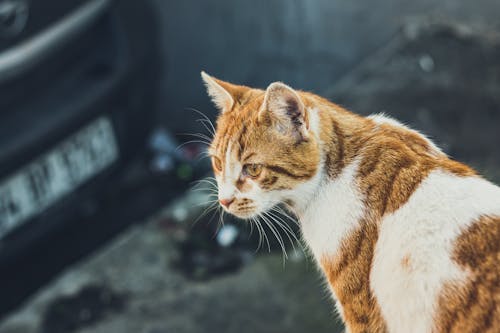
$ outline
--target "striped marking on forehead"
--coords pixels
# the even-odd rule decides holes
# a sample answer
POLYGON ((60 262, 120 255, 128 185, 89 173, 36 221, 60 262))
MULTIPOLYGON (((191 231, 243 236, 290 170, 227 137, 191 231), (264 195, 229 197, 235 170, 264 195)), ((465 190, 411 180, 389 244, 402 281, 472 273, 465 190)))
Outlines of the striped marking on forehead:
MULTIPOLYGON (((234 149, 236 155, 236 159, 239 161, 241 158, 247 144, 247 140, 248 126, 242 125, 241 127, 237 126, 232 126, 227 128, 225 132, 221 136, 221 138, 216 144, 215 150, 219 152, 222 156, 227 157, 228 151, 231 155, 234 149)), ((224 158, 224 162, 227 162, 227 158, 224 158)))
POLYGON ((243 125, 238 135, 237 143, 238 143, 238 153, 237 157, 240 161, 244 150, 246 146, 246 140, 247 126, 243 125))

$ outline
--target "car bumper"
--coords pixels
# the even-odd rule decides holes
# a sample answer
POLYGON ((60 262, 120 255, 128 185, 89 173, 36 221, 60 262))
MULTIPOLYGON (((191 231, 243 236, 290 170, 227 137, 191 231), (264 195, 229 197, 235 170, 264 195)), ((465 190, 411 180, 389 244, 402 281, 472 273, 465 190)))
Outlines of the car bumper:
MULTIPOLYGON (((59 231, 102 210, 112 197, 116 197, 130 164, 139 158, 144 150, 146 140, 153 124, 158 64, 154 17, 147 6, 130 5, 131 1, 122 1, 103 12, 86 31, 74 35, 72 39, 34 67, 0 83, 0 95, 8 97, 0 101, 0 171, 0 180, 7 178, 97 118, 105 117, 111 121, 118 145, 119 157, 115 162, 71 193, 62 198, 41 213, 28 220, 0 240, 0 265, 6 265, 23 253, 50 238, 59 231), (138 38, 137 31, 148 39, 138 38)), ((103 233, 107 226, 102 226, 103 233)))

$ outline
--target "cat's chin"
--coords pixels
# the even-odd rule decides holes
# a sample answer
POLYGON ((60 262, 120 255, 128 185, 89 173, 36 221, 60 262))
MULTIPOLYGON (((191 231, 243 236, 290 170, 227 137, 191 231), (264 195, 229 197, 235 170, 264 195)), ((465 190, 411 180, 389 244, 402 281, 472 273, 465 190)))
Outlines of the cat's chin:
POLYGON ((241 211, 235 210, 235 211, 224 208, 224 211, 228 213, 237 218, 244 220, 257 219, 263 214, 271 210, 273 206, 272 205, 268 206, 265 205, 261 206, 255 206, 251 209, 239 210, 241 211))
POLYGON ((247 212, 243 213, 230 213, 237 218, 244 220, 247 220, 258 217, 258 214, 253 212, 247 212))
POLYGON ((255 211, 236 212, 228 211, 228 213, 229 213, 237 218, 244 220, 248 220, 253 218, 257 218, 259 216, 259 212, 255 210, 255 211))
POLYGON ((243 220, 247 220, 255 218, 259 218, 260 215, 271 210, 273 206, 274 205, 259 204, 255 204, 255 205, 244 207, 241 209, 236 209, 232 207, 228 208, 224 207, 223 208, 225 212, 230 214, 235 217, 243 220))

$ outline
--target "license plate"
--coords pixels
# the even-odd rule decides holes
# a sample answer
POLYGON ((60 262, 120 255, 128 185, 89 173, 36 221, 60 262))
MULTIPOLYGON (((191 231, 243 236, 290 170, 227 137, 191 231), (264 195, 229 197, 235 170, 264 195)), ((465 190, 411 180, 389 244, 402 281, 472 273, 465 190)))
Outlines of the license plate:
POLYGON ((71 136, 43 155, 0 183, 0 238, 13 229, 19 226, 28 220, 44 211, 64 196, 71 192, 114 162, 118 157, 118 149, 111 123, 107 117, 101 117, 71 136))

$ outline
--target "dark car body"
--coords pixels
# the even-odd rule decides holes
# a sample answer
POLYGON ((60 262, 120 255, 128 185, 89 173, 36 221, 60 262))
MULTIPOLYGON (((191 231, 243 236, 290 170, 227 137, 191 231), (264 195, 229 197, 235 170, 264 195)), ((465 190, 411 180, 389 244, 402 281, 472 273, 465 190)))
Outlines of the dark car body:
MULTIPOLYGON (((55 254, 47 244, 66 241, 72 237, 83 243, 94 237, 99 228, 106 230, 106 224, 97 228, 87 221, 98 220, 92 217, 113 199, 117 198, 127 169, 144 151, 145 143, 153 125, 159 56, 154 13, 146 1, 124 0, 111 1, 107 0, 0 0, 0 187, 21 171, 31 169, 43 157, 92 124, 104 120, 112 129, 116 154, 112 161, 83 179, 75 186, 47 204, 39 211, 7 229, 0 235, 0 283, 3 290, 16 287, 19 281, 30 278, 30 271, 48 265, 37 261, 62 262, 64 248, 59 247, 55 254), (70 229, 79 223, 81 229, 70 229)), ((0 303, 0 311, 7 309, 16 302, 19 295, 30 291, 24 290, 11 299, 4 297, 0 303)), ((3 209, 17 209, 4 195, 3 209)), ((37 181, 33 185, 36 194, 37 181)))

